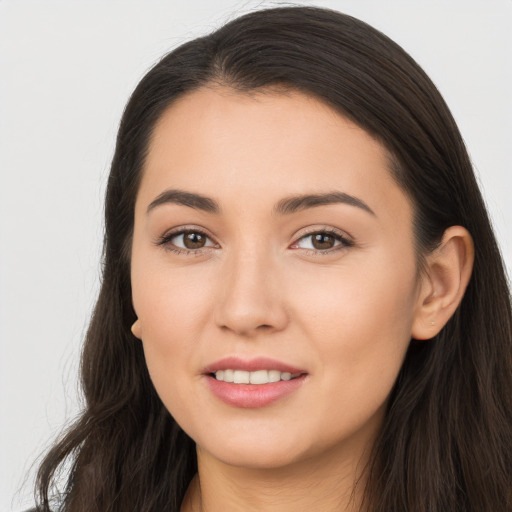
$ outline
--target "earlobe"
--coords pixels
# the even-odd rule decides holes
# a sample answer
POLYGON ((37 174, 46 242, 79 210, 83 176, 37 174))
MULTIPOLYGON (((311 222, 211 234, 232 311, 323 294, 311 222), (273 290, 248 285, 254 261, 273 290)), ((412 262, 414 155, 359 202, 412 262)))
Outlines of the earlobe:
POLYGON ((419 294, 412 328, 411 337, 418 340, 430 339, 437 335, 454 313, 461 302, 472 272, 474 257, 474 249, 472 237, 466 229, 460 226, 452 226, 446 230, 439 246, 430 254, 426 258, 426 267, 419 294))
POLYGON ((139 339, 141 339, 142 335, 141 330, 141 324, 139 319, 137 319, 133 324, 131 327, 131 331, 134 336, 139 339))

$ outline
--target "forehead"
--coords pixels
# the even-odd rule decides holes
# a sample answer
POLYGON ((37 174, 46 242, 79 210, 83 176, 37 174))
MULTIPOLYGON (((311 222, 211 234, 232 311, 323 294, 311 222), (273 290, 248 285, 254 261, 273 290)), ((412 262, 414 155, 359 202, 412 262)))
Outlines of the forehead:
POLYGON ((140 194, 147 204, 166 188, 180 188, 221 198, 227 191, 233 197, 257 196, 260 204, 288 195, 331 191, 333 189, 364 197, 366 202, 373 202, 377 210, 387 203, 387 209, 409 207, 405 196, 391 175, 389 153, 375 138, 320 100, 296 91, 266 91, 247 94, 220 87, 204 87, 179 98, 162 115, 153 132, 145 165, 140 194))

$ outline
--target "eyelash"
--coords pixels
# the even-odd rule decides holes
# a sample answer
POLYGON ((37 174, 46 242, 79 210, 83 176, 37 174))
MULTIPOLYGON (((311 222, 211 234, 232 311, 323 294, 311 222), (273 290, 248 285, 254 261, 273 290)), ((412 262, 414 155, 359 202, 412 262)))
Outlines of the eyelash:
MULTIPOLYGON (((332 228, 326 228, 322 229, 318 229, 303 234, 292 243, 291 246, 297 245, 302 240, 320 234, 331 236, 340 244, 332 248, 323 250, 319 249, 306 249, 295 247, 294 250, 300 249, 306 254, 310 256, 319 256, 332 254, 332 253, 352 247, 355 244, 340 232, 332 228)), ((195 249, 186 249, 178 247, 172 244, 171 240, 181 235, 190 234, 198 234, 212 241, 211 237, 204 231, 198 228, 184 228, 163 235, 156 243, 157 246, 162 246, 167 250, 179 255, 199 256, 217 247, 211 246, 195 249)))
POLYGON ((159 246, 164 246, 165 250, 173 252, 179 255, 198 256, 215 247, 211 246, 195 249, 186 249, 178 247, 172 244, 171 240, 181 235, 190 234, 198 234, 210 240, 212 239, 206 232, 198 228, 182 228, 163 235, 155 244, 159 246))
POLYGON ((297 245, 302 240, 319 234, 333 237, 336 242, 340 243, 332 248, 321 250, 323 249, 311 249, 297 248, 294 250, 301 249, 307 256, 323 256, 330 255, 336 252, 347 249, 354 246, 354 242, 349 239, 341 232, 333 228, 323 228, 317 229, 302 234, 292 245, 293 246, 297 245))

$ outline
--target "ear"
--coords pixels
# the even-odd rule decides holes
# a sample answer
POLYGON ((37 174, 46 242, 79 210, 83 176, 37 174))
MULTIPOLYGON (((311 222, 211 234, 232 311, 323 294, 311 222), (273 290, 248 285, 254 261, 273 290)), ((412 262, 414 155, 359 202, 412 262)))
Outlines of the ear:
POLYGON ((142 334, 141 331, 141 324, 139 319, 137 319, 131 327, 131 331, 134 336, 139 339, 141 339, 142 334))
POLYGON ((471 275, 474 259, 474 247, 472 237, 466 229, 460 226, 452 226, 445 231, 440 245, 426 257, 426 268, 422 279, 412 326, 411 338, 421 340, 430 339, 439 333, 454 313, 462 299, 471 275))

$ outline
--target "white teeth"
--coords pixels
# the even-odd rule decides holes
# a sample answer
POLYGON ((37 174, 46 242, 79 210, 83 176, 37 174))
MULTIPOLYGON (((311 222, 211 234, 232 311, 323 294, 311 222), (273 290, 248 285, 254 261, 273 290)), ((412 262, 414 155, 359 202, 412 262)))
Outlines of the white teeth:
POLYGON ((268 383, 268 371, 264 370, 260 370, 258 371, 250 372, 249 377, 250 383, 253 384, 263 384, 268 383))
POLYGON ((276 370, 271 370, 269 371, 268 372, 268 378, 269 382, 276 382, 280 380, 281 380, 281 372, 276 370))
POLYGON ((237 384, 249 384, 250 380, 250 376, 248 371, 235 370, 234 373, 234 383, 237 384))
POLYGON ((215 374, 216 380, 227 382, 233 382, 236 384, 253 384, 260 385, 274 382, 290 380, 299 376, 292 374, 289 372, 281 372, 277 370, 260 370, 251 372, 247 371, 227 369, 225 370, 218 370, 215 374))

